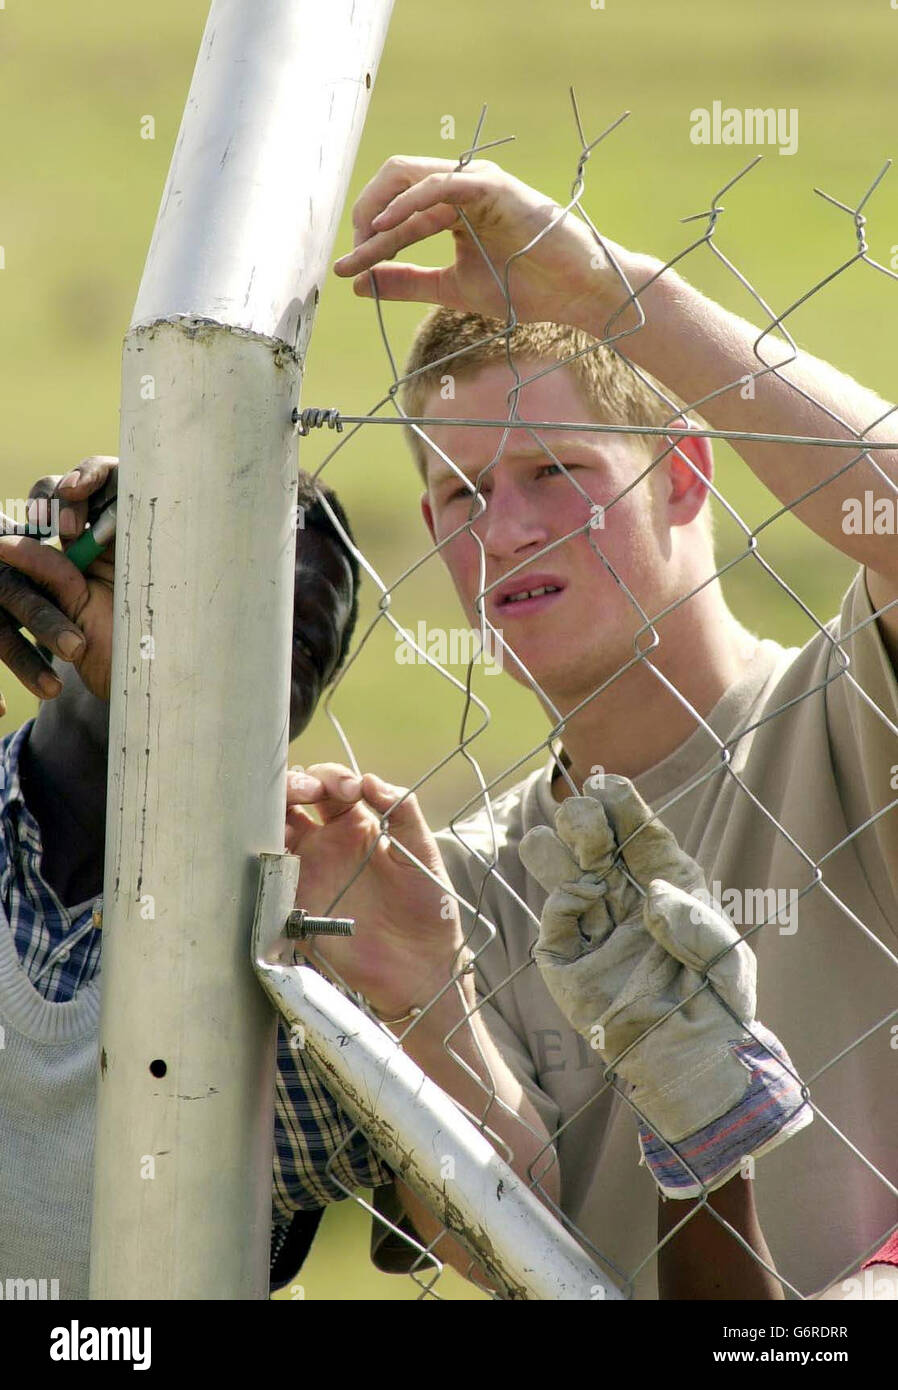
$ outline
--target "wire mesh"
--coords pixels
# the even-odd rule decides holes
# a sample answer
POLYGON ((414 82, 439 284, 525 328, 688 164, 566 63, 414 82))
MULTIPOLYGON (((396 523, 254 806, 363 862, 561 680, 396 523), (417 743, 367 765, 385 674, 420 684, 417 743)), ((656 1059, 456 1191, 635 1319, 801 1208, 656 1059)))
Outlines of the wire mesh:
MULTIPOLYGON (((895 407, 858 428, 790 379, 787 369, 800 358, 789 324, 797 310, 858 264, 892 281, 898 277, 868 254, 867 207, 889 165, 880 170, 856 206, 815 190, 844 216, 852 254, 778 314, 719 245, 723 197, 757 167, 755 158, 714 194, 707 209, 683 221, 703 223, 701 233, 657 274, 709 253, 752 299, 763 324, 754 344, 756 369, 719 382, 692 401, 677 400, 626 357, 627 340, 647 322, 640 298, 621 270, 621 306, 590 349, 612 352, 669 413, 662 422, 528 417, 519 412, 523 389, 575 360, 570 356, 538 364, 517 360, 511 346, 518 321, 510 288, 514 266, 571 213, 583 219, 603 255, 614 259, 583 204, 587 163, 625 116, 588 141, 571 92, 579 150, 568 202, 533 240, 494 266, 462 208, 459 215, 503 295, 507 321, 497 329, 513 379, 505 418, 451 414, 452 427, 502 430, 496 454, 467 472, 433 436, 447 415, 406 415, 400 398, 411 377, 400 372, 372 271, 374 307, 392 381, 370 411, 354 415, 338 406, 297 411, 298 433, 328 427, 340 433, 313 477, 336 488, 335 459, 352 468, 371 426, 392 425, 417 437, 457 478, 471 506, 456 528, 394 577, 382 575, 366 556, 364 534, 353 543, 321 493, 322 502, 380 599, 325 704, 349 768, 364 773, 338 711, 360 654, 385 631, 456 692, 460 708, 456 731, 433 731, 433 747, 449 745, 381 818, 381 837, 441 889, 444 884, 389 832, 399 801, 426 793, 445 767, 461 759, 475 789, 439 835, 463 924, 465 945, 452 980, 395 1032, 406 1042, 449 990, 459 994, 465 1017, 442 1038, 445 1053, 482 1092, 479 1106, 462 1106, 512 1164, 516 1156, 493 1126, 511 1111, 475 1033, 458 983, 473 958, 478 1013, 545 1122, 547 1134, 530 1125, 536 1148, 526 1180, 628 1296, 656 1297, 659 1253, 702 1212, 779 1279, 788 1298, 811 1298, 852 1275, 898 1226, 898 1183, 890 1126, 898 1029, 895 879, 884 860, 895 835, 896 767, 876 763, 897 732, 898 690, 886 657, 874 676, 858 642, 882 644, 876 611, 841 623, 818 617, 762 551, 770 527, 846 474, 895 498, 887 457, 898 441, 869 437, 895 407), (740 934, 759 955, 759 1016, 785 1043, 816 1122, 759 1162, 753 1174, 761 1224, 773 1257, 768 1264, 711 1202, 705 1186, 696 1202, 680 1203, 670 1230, 658 1236, 654 1185, 639 1164, 635 1120, 642 1117, 615 1070, 626 1053, 605 1064, 552 1007, 533 955, 544 893, 519 870, 508 874, 508 830, 534 782, 533 758, 544 760, 535 778, 582 793, 563 752, 565 731, 586 712, 598 716, 620 682, 637 668, 659 684, 672 720, 689 721, 673 758, 702 734, 701 753, 677 768, 666 758, 664 794, 648 795, 660 769, 649 767, 645 794, 657 819, 674 827, 711 882, 745 858, 745 872, 716 885, 716 895, 742 892, 740 934), (602 522, 673 453, 702 481, 684 437, 728 440, 736 447, 813 448, 819 456, 820 478, 752 526, 716 480, 707 488, 741 539, 739 548, 701 581, 652 612, 607 552, 593 497, 559 455, 570 430, 652 443, 645 467, 602 506, 602 522), (588 697, 562 710, 488 615, 496 588, 547 556, 560 556, 582 536, 632 613, 632 656, 596 681, 588 697), (751 566, 759 592, 771 582, 800 610, 815 634, 800 654, 767 651, 776 670, 747 721, 727 726, 720 704, 702 709, 665 674, 663 624, 739 564, 751 566), (498 574, 480 536, 490 482, 513 433, 531 440, 584 504, 585 520, 498 574), (461 680, 418 628, 403 626, 391 610, 398 594, 414 607, 419 572, 463 533, 479 547, 478 639, 461 680), (481 653, 499 653, 547 714, 550 730, 506 766, 487 774, 478 760, 478 743, 492 720, 481 653), (728 392, 749 393, 770 375, 819 413, 814 432, 711 429, 697 413, 728 392), (811 805, 796 819, 794 783, 808 776, 807 758, 844 814, 845 831, 828 842, 811 805), (478 1065, 458 1045, 462 1030, 474 1042, 478 1065), (783 919, 784 893, 801 923, 783 919)), ((433 1239, 417 1238, 394 1209, 350 1190, 342 1160, 359 1133, 351 1127, 326 1168, 335 1186, 369 1213, 377 1239, 388 1234, 393 1268, 404 1267, 424 1298, 439 1298, 441 1230, 433 1239)), ((457 170, 502 141, 481 142, 485 110, 457 170)), ((464 374, 467 348, 427 367, 464 374)), ((741 1024, 705 972, 696 994, 708 991, 741 1024)), ((327 910, 338 912, 361 862, 327 910)), ((592 769, 598 788, 613 767, 592 769)), ((334 969, 313 952, 312 960, 334 978, 334 969)), ((616 862, 627 874, 625 839, 616 862)), ((409 667, 396 667, 396 679, 410 680, 409 667)), ((466 1274, 483 1289, 473 1262, 466 1274)), ((551 823, 545 798, 538 818, 551 823)))

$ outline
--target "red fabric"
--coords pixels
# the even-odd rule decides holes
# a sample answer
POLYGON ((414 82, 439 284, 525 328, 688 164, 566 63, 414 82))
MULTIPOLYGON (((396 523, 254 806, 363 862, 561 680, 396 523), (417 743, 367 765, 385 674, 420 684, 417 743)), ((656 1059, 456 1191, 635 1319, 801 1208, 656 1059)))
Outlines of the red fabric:
POLYGON ((871 1265, 884 1263, 898 1265, 898 1230, 892 1235, 881 1248, 870 1257, 860 1268, 866 1268, 871 1265))

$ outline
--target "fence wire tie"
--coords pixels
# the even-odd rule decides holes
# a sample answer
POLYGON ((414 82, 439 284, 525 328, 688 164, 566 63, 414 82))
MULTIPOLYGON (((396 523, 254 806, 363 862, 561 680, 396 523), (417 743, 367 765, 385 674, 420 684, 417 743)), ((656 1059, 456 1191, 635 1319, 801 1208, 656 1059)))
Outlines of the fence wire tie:
POLYGON ((296 428, 296 433, 302 436, 308 435, 313 428, 321 428, 326 426, 339 432, 343 432, 343 421, 338 408, 324 408, 308 407, 300 411, 297 407, 293 410, 291 420, 296 428))

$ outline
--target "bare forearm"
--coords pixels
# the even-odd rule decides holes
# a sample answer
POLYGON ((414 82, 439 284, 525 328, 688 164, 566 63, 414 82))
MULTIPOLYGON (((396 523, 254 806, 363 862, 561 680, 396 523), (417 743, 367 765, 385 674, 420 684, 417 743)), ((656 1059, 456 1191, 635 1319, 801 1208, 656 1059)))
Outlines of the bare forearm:
MULTIPOLYGON (((709 1195, 708 1204, 734 1228, 748 1245, 747 1251, 728 1229, 707 1209, 698 1210, 662 1248, 658 1256, 659 1295, 662 1299, 701 1300, 781 1300, 784 1296, 780 1281, 761 1266, 760 1259, 772 1267, 773 1262, 757 1219, 752 1182, 737 1176, 709 1195)), ((658 1201, 658 1241, 664 1239, 698 1203, 679 1200, 658 1201)))
MULTIPOLYGON (((614 251, 634 289, 649 285, 638 297, 646 318, 643 326, 616 343, 623 356, 650 373, 672 393, 701 412, 713 428, 727 431, 845 439, 866 432, 872 441, 898 437, 898 413, 873 430, 871 426, 891 409, 882 399, 830 365, 804 352, 776 373, 754 376, 766 366, 786 364, 791 355, 788 345, 771 335, 759 344, 760 359, 753 351, 761 330, 706 297, 672 270, 655 279, 662 263, 615 247, 614 251)), ((893 536, 844 533, 842 502, 871 491, 875 498, 895 498, 895 491, 870 462, 861 458, 839 478, 794 508, 795 514, 818 534, 857 561, 886 576, 898 573, 893 536)), ((854 448, 733 441, 733 446, 774 494, 787 505, 849 464, 858 451, 854 448)), ((898 453, 876 450, 874 461, 893 483, 898 482, 898 453)), ((594 336, 604 337, 611 309, 603 298, 588 329, 594 336)), ((631 305, 611 328, 614 333, 637 322, 631 305)), ((623 293, 617 290, 617 303, 623 303, 623 293)))

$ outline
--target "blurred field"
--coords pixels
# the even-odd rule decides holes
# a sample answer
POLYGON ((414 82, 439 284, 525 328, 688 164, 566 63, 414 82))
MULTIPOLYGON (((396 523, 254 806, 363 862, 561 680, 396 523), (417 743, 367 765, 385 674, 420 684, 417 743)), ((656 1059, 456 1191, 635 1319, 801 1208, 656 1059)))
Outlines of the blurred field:
MULTIPOLYGON (((617 241, 670 257, 695 233, 679 219, 708 208, 712 196, 756 151, 689 143, 689 112, 696 106, 799 108, 799 151, 791 158, 769 148, 760 167, 726 197, 718 244, 779 312, 855 252, 852 220, 813 194, 815 185, 852 204, 895 150, 897 13, 883 0, 821 5, 818 0, 760 0, 748 7, 711 0, 608 0, 604 11, 583 0, 439 4, 399 0, 352 183, 354 195, 390 153, 456 155, 469 144, 482 103, 490 104, 484 137, 518 136, 496 155, 512 172, 561 199, 568 193, 579 153, 566 89, 573 82, 590 137, 627 108, 634 114, 596 153, 588 167, 586 204, 598 225, 617 241), (455 116, 457 140, 440 140, 441 118, 455 116)), ((0 278, 0 496, 20 495, 44 472, 64 472, 86 453, 116 453, 120 353, 205 18, 207 0, 154 0, 154 4, 9 0, 0 15, 0 240, 6 259, 0 278), (155 116, 156 140, 140 139, 140 119, 155 116)), ((416 782, 457 743, 462 697, 426 669, 395 666, 390 634, 379 629, 332 703, 360 764, 406 786, 416 782)), ((362 548, 387 586, 430 547, 417 511, 419 487, 398 430, 364 429, 324 473, 343 499, 362 548)), ((866 267, 855 267, 789 319, 800 344, 893 398, 897 285, 866 267)), ((360 414, 383 395, 391 379, 372 308, 334 277, 324 289, 302 400, 360 414)), ((367 1223, 348 1206, 331 1213, 301 1279, 307 1298, 405 1298, 419 1294, 409 1280, 373 1274, 367 1259, 367 1223)), ((761 551, 819 618, 832 616, 852 569, 788 517, 765 532, 761 551)), ((544 736, 539 710, 512 682, 481 678, 477 687, 492 709, 492 723, 475 750, 486 773, 495 773, 544 736)), ((747 561, 731 569, 724 585, 733 607, 748 626, 788 643, 802 644, 814 630, 795 604, 747 561)), ((458 611, 438 561, 431 559, 395 597, 393 612, 408 624, 459 625, 458 611)), ((717 447, 719 486, 746 519, 755 524, 775 507, 730 449, 717 447)), ((898 172, 891 173, 866 208, 871 255, 888 265, 898 234, 898 172)), ((458 755, 420 793, 431 821, 441 823, 476 787, 458 755)), ((688 277, 737 311, 753 317, 749 296, 703 252, 683 267, 688 277)), ((293 750, 295 762, 343 755, 337 736, 323 711, 293 750)), ((400 363, 421 309, 387 305, 388 332, 400 363)), ((6 679, 6 733, 32 713, 35 705, 6 679)), ((313 470, 335 439, 326 433, 303 444, 302 464, 313 470)), ((443 263, 448 238, 414 252, 419 262, 443 263)), ((722 559, 734 553, 735 530, 724 518, 719 525, 722 559)), ((361 628, 375 612, 378 595, 367 582, 361 628)), ((347 212, 337 251, 352 245, 347 212)), ((452 1296, 470 1296, 459 1279, 452 1296)))

